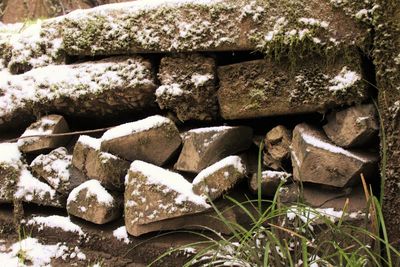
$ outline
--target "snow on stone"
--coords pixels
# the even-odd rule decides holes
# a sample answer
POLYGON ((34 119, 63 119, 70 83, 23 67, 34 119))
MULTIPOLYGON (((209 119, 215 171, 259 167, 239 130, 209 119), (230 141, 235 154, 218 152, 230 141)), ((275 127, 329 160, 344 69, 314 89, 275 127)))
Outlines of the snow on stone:
POLYGON ((278 178, 282 180, 280 181, 286 182, 287 180, 291 175, 285 172, 276 171, 266 170, 267 171, 263 171, 261 174, 263 178, 265 177, 278 178))
POLYGON ((112 195, 102 186, 98 180, 96 180, 92 179, 83 183, 77 187, 73 189, 69 195, 67 200, 67 204, 68 204, 73 201, 76 201, 79 193, 83 190, 86 190, 86 198, 88 198, 92 197, 96 198, 97 202, 110 206, 114 203, 114 199, 112 195))
POLYGON ((203 85, 208 81, 214 78, 213 77, 211 74, 209 74, 203 75, 195 73, 196 74, 193 74, 191 78, 191 82, 196 86, 194 87, 198 87, 203 85))
MULTIPOLYGON (((32 127, 27 128, 23 134, 22 133, 21 137, 25 137, 39 135, 45 135, 52 134, 52 129, 49 127, 56 125, 56 122, 47 118, 42 118, 32 127)), ((18 140, 18 145, 21 146, 32 143, 38 140, 38 137, 33 137, 29 138, 23 138, 18 140)))
POLYGON ((60 244, 52 245, 47 245, 41 244, 37 239, 33 238, 29 237, 13 244, 10 248, 10 252, 6 253, 0 253, 0 264, 3 266, 21 266, 44 267, 51 267, 51 258, 60 258, 65 254, 67 247, 60 244), (19 257, 20 253, 24 255, 26 261, 30 261, 30 265, 21 264, 19 257))
POLYGON ((20 151, 19 150, 17 143, 0 143, 0 164, 4 163, 5 164, 12 166, 16 168, 22 164, 21 159, 22 156, 20 151))
POLYGON ((109 140, 129 135, 135 133, 145 131, 162 126, 162 125, 172 123, 171 119, 166 118, 159 115, 154 115, 138 121, 133 122, 120 125, 113 128, 105 132, 100 140, 109 140))
POLYGON ((216 132, 220 132, 234 128, 230 126, 217 126, 215 127, 208 127, 193 129, 188 131, 187 133, 193 133, 198 134, 203 133, 216 132))
POLYGON ((102 139, 95 138, 85 135, 81 135, 78 140, 77 142, 81 143, 96 150, 100 150, 101 140, 102 139))
POLYGON ((357 81, 361 80, 361 76, 355 72, 353 71, 348 70, 347 66, 343 67, 339 74, 329 81, 331 85, 330 85, 328 89, 333 92, 344 91, 354 85, 357 81))
POLYGON ((81 227, 71 222, 70 217, 66 217, 57 215, 53 215, 51 216, 40 216, 32 217, 27 223, 27 225, 38 225, 40 226, 39 230, 43 230, 43 227, 54 228, 59 228, 66 232, 71 232, 76 233, 83 236, 84 232, 82 231, 81 227))
POLYGON ((206 208, 210 207, 206 202, 204 198, 197 195, 193 192, 192 188, 192 184, 186 180, 183 176, 177 173, 169 171, 155 165, 150 164, 139 160, 135 160, 130 166, 130 171, 135 172, 139 172, 146 176, 148 183, 157 185, 161 185, 178 193, 178 195, 175 201, 177 204, 181 204, 185 201, 189 201, 206 208))
POLYGON ((192 183, 195 185, 201 182, 207 177, 211 175, 221 169, 228 166, 232 166, 239 172, 243 174, 245 173, 245 167, 240 157, 238 156, 229 156, 221 160, 202 170, 195 178, 192 183))
POLYGON ((243 7, 242 12, 240 16, 241 19, 245 18, 243 17, 251 16, 254 21, 258 21, 258 20, 262 15, 265 10, 265 8, 259 5, 258 5, 256 1, 251 1, 251 2, 243 7))
POLYGON ((130 243, 130 240, 129 240, 127 231, 125 226, 122 226, 113 231, 113 235, 116 239, 125 243, 128 244, 130 243))
POLYGON ((317 19, 313 18, 299 18, 298 21, 303 24, 306 25, 314 26, 318 26, 324 28, 328 28, 329 24, 329 23, 325 21, 321 21, 317 19))
POLYGON ((17 199, 21 199, 27 201, 31 201, 36 197, 42 199, 48 195, 53 200, 57 192, 47 184, 42 182, 38 179, 33 176, 30 171, 25 168, 22 169, 20 177, 16 187, 16 191, 14 195, 17 199))
POLYGON ((163 85, 159 87, 158 88, 155 93, 156 96, 159 97, 163 95, 179 96, 185 93, 186 92, 182 90, 179 84, 175 83, 171 83, 173 84, 163 85))

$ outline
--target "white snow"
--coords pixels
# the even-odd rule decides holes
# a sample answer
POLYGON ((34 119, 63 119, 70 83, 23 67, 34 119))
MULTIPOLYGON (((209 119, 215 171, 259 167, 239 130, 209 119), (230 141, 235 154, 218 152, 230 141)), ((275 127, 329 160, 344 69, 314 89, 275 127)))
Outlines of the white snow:
MULTIPOLYGON (((53 132, 53 126, 57 125, 56 124, 56 121, 52 120, 47 117, 43 117, 27 128, 23 134, 22 133, 21 137, 25 137, 39 135, 45 135, 52 134, 53 132)), ((38 137, 30 137, 32 138, 27 138, 19 139, 18 141, 18 145, 21 146, 32 143, 38 140, 40 138, 38 137)))
POLYGON ((66 217, 57 215, 53 215, 51 216, 46 216, 48 217, 40 216, 32 217, 27 223, 27 225, 39 225, 42 227, 38 229, 41 230, 43 229, 43 227, 55 228, 59 228, 66 232, 71 232, 76 233, 82 236, 85 235, 80 226, 77 225, 71 222, 70 217, 66 217))
POLYGON ((125 243, 128 244, 130 243, 130 240, 129 240, 127 231, 125 226, 122 226, 113 231, 113 236, 117 238, 116 239, 125 243))
POLYGON ((320 19, 310 18, 299 18, 298 21, 303 24, 313 26, 319 26, 323 28, 327 28, 329 26, 329 22, 318 20, 320 19))
POLYGON ((165 186, 169 190, 175 191, 178 195, 175 200, 176 204, 181 204, 185 201, 189 201, 206 208, 210 207, 206 202, 204 198, 197 195, 193 192, 192 188, 192 184, 185 179, 182 175, 164 169, 155 165, 151 164, 139 160, 135 160, 130 166, 130 171, 135 172, 139 172, 147 177, 147 182, 151 184, 160 185, 165 186))
POLYGON ((335 92, 340 91, 344 91, 354 85, 357 81, 361 80, 361 76, 355 72, 349 70, 346 66, 344 67, 343 67, 339 74, 329 81, 331 85, 328 87, 329 91, 335 92))
POLYGON ((173 84, 163 85, 161 86, 156 90, 155 95, 158 97, 160 97, 164 95, 179 96, 185 93, 186 92, 182 90, 179 84, 175 83, 171 83, 173 84))
POLYGON ((22 164, 21 159, 21 154, 18 147, 17 143, 0 143, 0 164, 3 163, 11 166, 17 168, 22 164))
POLYGON ((187 133, 193 133, 197 134, 213 132, 220 132, 232 129, 234 127, 228 126, 218 126, 214 127, 208 127, 193 129, 188 131, 187 133))
POLYGON ((213 79, 213 75, 209 74, 203 75, 195 73, 196 74, 193 74, 191 78, 191 82, 196 86, 194 87, 198 87, 203 85, 208 81, 212 79, 213 79))
POLYGON ((100 150, 101 140, 101 139, 94 138, 86 135, 81 135, 78 140, 77 142, 81 143, 96 150, 100 150))
POLYGON ((268 177, 272 179, 276 178, 281 180, 282 181, 286 182, 287 180, 291 175, 291 174, 284 172, 276 171, 266 170, 261 173, 262 177, 264 178, 268 177))
POLYGON ((25 168, 21 170, 21 174, 14 195, 18 199, 22 199, 28 202, 32 201, 34 198, 38 198, 42 200, 47 196, 50 200, 54 199, 55 195, 56 195, 56 191, 47 184, 42 182, 33 176, 30 171, 25 168))
POLYGON ((158 115, 154 115, 138 121, 133 122, 120 125, 113 128, 105 132, 100 140, 104 141, 113 139, 129 135, 134 133, 146 131, 155 128, 159 127, 166 124, 171 124, 172 122, 171 120, 165 117, 158 115))
POLYGON ((204 179, 213 174, 221 169, 226 168, 224 167, 232 166, 240 173, 244 174, 245 172, 245 166, 239 156, 229 156, 221 160, 202 170, 195 178, 192 183, 195 185, 201 183, 204 179))
POLYGON ((110 206, 115 202, 113 196, 109 193, 107 191, 100 183, 98 180, 96 180, 92 179, 83 183, 77 187, 72 190, 68 197, 67 201, 67 205, 72 202, 77 200, 78 195, 81 191, 86 190, 86 198, 95 197, 97 202, 105 205, 110 206))

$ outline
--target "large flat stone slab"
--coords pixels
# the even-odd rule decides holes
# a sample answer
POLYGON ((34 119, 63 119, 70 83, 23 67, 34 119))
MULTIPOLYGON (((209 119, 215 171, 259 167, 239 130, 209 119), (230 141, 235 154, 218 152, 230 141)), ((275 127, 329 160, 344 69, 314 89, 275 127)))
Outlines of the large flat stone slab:
POLYGON ((318 57, 312 57, 305 59, 299 64, 293 64, 288 60, 283 59, 279 61, 266 60, 257 60, 218 67, 218 76, 220 80, 220 87, 218 91, 218 96, 221 116, 225 119, 239 119, 316 112, 323 112, 333 107, 362 102, 369 97, 367 86, 362 80, 361 60, 357 53, 353 52, 345 57, 340 56, 330 63, 318 57))
POLYGON ((25 125, 27 121, 32 121, 34 114, 43 114, 54 112, 75 116, 88 117, 95 117, 119 114, 123 112, 139 112, 154 106, 154 92, 156 88, 150 62, 138 56, 130 57, 113 57, 102 60, 72 65, 56 65, 35 69, 20 75, 11 75, 6 71, 1 71, 0 90, 0 129, 4 127, 25 125))

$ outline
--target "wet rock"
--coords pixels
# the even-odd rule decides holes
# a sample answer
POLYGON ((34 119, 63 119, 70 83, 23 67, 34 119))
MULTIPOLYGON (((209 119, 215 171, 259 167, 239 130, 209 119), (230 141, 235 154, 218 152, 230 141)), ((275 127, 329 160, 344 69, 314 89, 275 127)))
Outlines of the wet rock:
POLYGON ((122 213, 122 199, 108 192, 105 188, 101 186, 100 182, 96 180, 89 180, 80 185, 72 190, 67 199, 67 212, 72 215, 97 224, 104 224, 120 217, 122 213))
POLYGON ((361 182, 360 175, 362 172, 366 178, 374 178, 378 158, 374 154, 362 152, 355 152, 347 150, 332 144, 323 132, 315 128, 303 123, 296 126, 293 132, 292 151, 293 176, 295 180, 315 183, 338 187, 346 187, 361 182))
POLYGON ((55 65, 35 69, 20 75, 12 75, 2 72, 2 78, 0 82, 0 129, 20 126, 31 120, 34 114, 45 114, 51 112, 60 112, 64 114, 89 118, 93 117, 114 116, 126 112, 141 112, 155 107, 154 100, 154 92, 156 88, 152 67, 150 62, 138 56, 130 57, 113 57, 97 61, 68 65, 55 65), (56 73, 63 75, 54 75, 56 73))
POLYGON ((263 159, 265 165, 275 170, 280 170, 288 159, 290 159, 290 151, 291 137, 292 139, 291 133, 285 126, 279 125, 269 131, 266 135, 264 139, 265 152, 263 159))
POLYGON ((232 127, 228 126, 221 126, 219 127, 210 127, 194 129, 189 131, 184 135, 183 146, 181 153, 175 166, 177 170, 197 173, 214 163, 228 156, 245 150, 250 147, 252 140, 252 128, 241 126, 232 127))
POLYGON ((15 191, 15 187, 18 181, 20 175, 22 163, 22 156, 20 152, 16 143, 0 143, 0 203, 13 203, 13 196, 15 191))
POLYGON ((124 184, 124 178, 129 167, 129 162, 109 153, 100 151, 101 140, 84 135, 80 137, 75 145, 72 160, 73 165, 90 179, 95 179, 101 182, 102 185, 108 189, 113 190, 123 190, 124 184))
POLYGON ((239 119, 305 113, 310 112, 324 112, 330 108, 363 101, 369 97, 366 85, 362 80, 360 59, 357 53, 350 53, 349 58, 338 56, 333 63, 328 63, 323 59, 316 57, 309 57, 300 64, 292 64, 287 60, 273 61, 268 59, 264 60, 256 60, 218 67, 218 75, 220 82, 220 87, 218 91, 218 97, 221 116, 225 119, 239 119))
MULTIPOLYGON (((279 185, 284 184, 285 184, 292 175, 288 173, 284 172, 273 171, 267 170, 268 171, 263 171, 261 174, 261 192, 262 196, 269 197, 273 197, 278 189, 279 185)), ((249 187, 250 185, 250 190, 255 194, 257 194, 258 190, 258 177, 257 173, 255 173, 251 176, 249 187)))
POLYGON ((206 202, 204 198, 195 194, 192 189, 192 184, 186 180, 184 177, 177 173, 171 172, 151 164, 137 160, 132 163, 128 172, 125 185, 125 201, 124 205, 125 215, 125 222, 128 233, 137 236, 144 230, 140 230, 140 226, 186 215, 198 213, 204 211, 210 207, 206 202))
POLYGON ((48 154, 42 154, 35 158, 30 165, 33 173, 38 177, 44 180, 52 187, 58 192, 62 194, 68 194, 74 188, 80 184, 85 181, 84 176, 80 175, 72 170, 73 168, 71 163, 72 157, 63 146, 52 151, 48 154))
POLYGON ((206 198, 212 201, 220 197, 224 193, 230 189, 240 180, 245 177, 246 173, 245 165, 242 160, 239 156, 229 156, 206 168, 199 173, 192 182, 193 186, 193 192, 206 198))
POLYGON ((101 139, 101 150, 108 152, 130 161, 137 160, 141 160, 161 166, 163 164, 168 160, 181 145, 181 138, 175 125, 170 119, 157 115, 155 115, 141 120, 121 125, 113 128, 105 132, 101 139))
POLYGON ((30 125, 21 136, 18 141, 18 145, 20 150, 25 153, 35 153, 47 151, 64 145, 70 140, 70 136, 56 136, 58 137, 44 136, 47 135, 65 133, 69 132, 69 127, 66 121, 63 116, 57 115, 50 115, 41 117, 38 121, 30 125), (34 135, 45 135, 42 137, 27 137, 34 135))
POLYGON ((379 129, 376 110, 373 104, 356 106, 337 112, 332 113, 328 117, 328 123, 323 128, 329 139, 337 145, 348 148, 351 147, 361 146, 367 143, 377 136, 379 129))
POLYGON ((161 85, 156 91, 156 100, 161 108, 171 110, 176 113, 178 119, 182 121, 193 120, 207 120, 216 119, 218 112, 218 107, 216 93, 215 60, 210 57, 205 57, 198 54, 183 55, 179 54, 173 56, 169 56, 162 58, 158 75, 161 85))

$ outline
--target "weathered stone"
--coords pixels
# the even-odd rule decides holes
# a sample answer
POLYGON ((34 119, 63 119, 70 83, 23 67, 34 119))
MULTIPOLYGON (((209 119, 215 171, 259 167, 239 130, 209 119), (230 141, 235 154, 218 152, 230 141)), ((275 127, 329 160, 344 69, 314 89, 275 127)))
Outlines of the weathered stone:
POLYGON ((338 55, 333 62, 326 62, 326 59, 315 57, 304 58, 301 64, 291 64, 289 60, 272 61, 268 59, 262 60, 257 60, 218 67, 218 74, 220 85, 218 96, 221 116, 225 119, 238 119, 315 112, 323 112, 332 107, 361 102, 369 97, 367 86, 362 80, 361 60, 357 52, 349 53, 347 57, 338 55))
MULTIPOLYGON (((182 3, 161 2, 148 4, 140 1, 124 4, 81 11, 76 11, 62 18, 64 45, 68 54, 75 55, 106 55, 147 52, 227 51, 260 49, 272 53, 277 51, 283 53, 293 48, 294 54, 309 48, 316 50, 330 51, 353 45, 365 49, 369 41, 367 27, 358 23, 344 12, 329 1, 316 1, 306 2, 299 0, 290 1, 260 0, 250 2, 224 0, 226 1, 208 2, 190 1, 182 3)), ((364 4, 359 9, 370 8, 370 4, 364 4)))
POLYGON ((50 115, 41 117, 38 121, 30 125, 21 136, 18 141, 18 145, 20 150, 25 153, 37 153, 50 150, 66 144, 69 140, 71 136, 56 136, 58 137, 45 136, 46 135, 65 133, 69 132, 69 127, 66 121, 63 116, 57 115, 50 115), (34 135, 45 135, 42 137, 27 137, 34 135))
POLYGON ((52 151, 48 154, 42 154, 37 157, 31 162, 30 167, 35 175, 40 178, 44 180, 58 192, 65 195, 69 194, 71 190, 79 185, 85 181, 85 177, 74 171, 71 162, 72 156, 68 154, 67 150, 63 146, 52 151))
POLYGON ((291 137, 292 139, 291 133, 285 126, 279 125, 269 131, 266 135, 264 139, 264 144, 265 150, 263 158, 264 160, 264 164, 269 167, 275 170, 279 170, 282 169, 283 165, 290 157, 290 151, 291 137))
POLYGON ((0 143, 0 203, 13 203, 13 196, 15 191, 15 187, 18 181, 20 175, 22 163, 21 158, 21 154, 16 143, 0 143))
POLYGON ((367 178, 374 178, 378 158, 374 154, 362 152, 355 152, 333 145, 322 131, 303 123, 296 126, 293 132, 292 151, 293 176, 296 181, 309 182, 328 185, 338 187, 345 187, 353 185, 361 181, 360 176, 361 172, 367 178))
POLYGON ((215 60, 210 57, 205 57, 198 54, 191 54, 187 55, 177 54, 178 55, 164 57, 161 61, 158 75, 161 85, 156 91, 156 99, 161 109, 171 110, 175 112, 179 120, 183 121, 192 120, 207 120, 216 119, 218 112, 218 106, 216 93, 215 60))
MULTIPOLYGON (((261 181, 260 188, 262 196, 270 197, 274 196, 279 186, 280 185, 286 183, 287 181, 291 176, 291 174, 284 172, 272 171, 266 170, 268 171, 263 171, 261 174, 261 181)), ((258 190, 258 177, 257 173, 254 173, 251 178, 250 181, 249 186, 251 191, 255 194, 257 194, 258 190)))
POLYGON ((124 186, 124 178, 129 167, 129 162, 109 153, 100 151, 101 140, 87 136, 80 136, 76 144, 75 145, 72 160, 72 164, 89 178, 98 180, 105 188, 112 190, 123 190, 124 186))
POLYGON ((332 113, 328 117, 328 123, 323 128, 328 138, 338 146, 347 147, 354 147, 363 145, 367 143, 377 136, 379 128, 376 109, 372 103, 368 105, 363 105, 351 107, 342 111, 332 113))
POLYGON ((184 134, 184 142, 182 150, 175 167, 177 170, 197 173, 214 163, 228 156, 247 149, 249 148, 252 142, 252 128, 241 126, 234 127, 226 126, 222 126, 218 127, 212 127, 193 129, 184 134))
POLYGON ((192 189, 192 184, 179 174, 168 171, 154 165, 137 160, 132 163, 128 172, 125 185, 125 201, 124 205, 125 215, 125 222, 128 233, 135 235, 140 231, 138 227, 144 225, 155 222, 178 217, 185 215, 197 213, 204 211, 210 207, 206 202, 204 198, 195 194, 192 189))
POLYGON ((206 168, 199 173, 192 182, 193 186, 193 192, 199 195, 203 196, 211 201, 215 200, 234 186, 241 179, 245 177, 246 173, 245 165, 244 164, 239 156, 229 156, 206 168))
POLYGON ((72 190, 67 199, 67 212, 72 215, 97 224, 104 224, 120 217, 122 213, 122 199, 115 195, 113 195, 101 186, 100 182, 96 180, 89 180, 80 185, 72 190))
POLYGON ((92 62, 70 65, 63 65, 49 66, 35 69, 20 75, 12 75, 2 72, 2 78, 0 82, 0 128, 4 128, 24 124, 28 120, 32 120, 33 115, 37 113, 45 114, 51 112, 58 112, 69 115, 87 117, 115 116, 124 112, 140 112, 155 106, 154 101, 154 92, 156 87, 150 62, 138 56, 130 57, 114 57, 92 62))
POLYGON ((101 150, 109 152, 128 160, 141 160, 161 166, 163 164, 168 160, 181 145, 181 138, 178 130, 175 125, 170 119, 157 115, 155 115, 141 120, 121 125, 113 128, 105 132, 101 139, 101 150))

